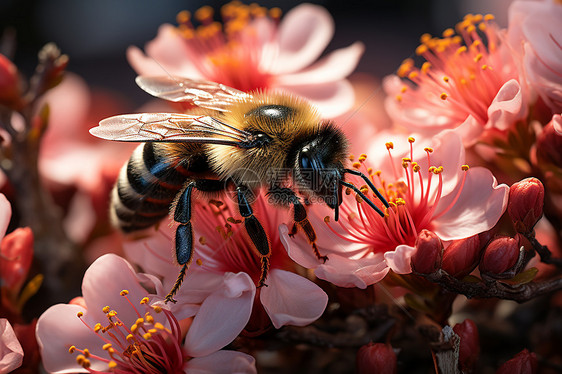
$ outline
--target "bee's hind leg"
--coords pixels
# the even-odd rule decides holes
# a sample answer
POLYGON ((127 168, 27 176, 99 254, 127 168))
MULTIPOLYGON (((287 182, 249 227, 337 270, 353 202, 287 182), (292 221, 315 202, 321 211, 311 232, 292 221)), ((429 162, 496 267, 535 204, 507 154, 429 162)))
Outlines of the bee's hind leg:
POLYGON ((258 219, 253 215, 253 211, 249 202, 248 203, 247 194, 251 192, 246 186, 238 186, 236 190, 237 192, 237 198, 239 210, 241 215, 244 219, 245 228, 248 234, 259 254, 261 259, 261 272, 258 287, 264 287, 269 268, 269 264, 270 248, 268 239, 264 229, 258 219))
POLYGON ((329 257, 321 255, 316 244, 317 237, 314 229, 308 218, 306 209, 299 198, 292 189, 288 188, 277 187, 269 191, 269 195, 274 198, 274 200, 277 204, 284 205, 293 205, 293 213, 294 223, 289 234, 292 238, 298 231, 299 226, 303 230, 313 250, 316 257, 325 263, 328 258, 329 257))
POLYGON ((173 297, 179 289, 184 279, 187 270, 192 260, 194 243, 193 234, 193 230, 191 222, 191 197, 193 189, 204 191, 219 191, 225 188, 224 184, 221 180, 203 179, 199 179, 188 182, 178 196, 175 204, 174 217, 174 221, 179 224, 176 229, 175 240, 175 244, 176 260, 182 267, 172 289, 170 291, 165 298, 165 302, 177 302, 173 297))

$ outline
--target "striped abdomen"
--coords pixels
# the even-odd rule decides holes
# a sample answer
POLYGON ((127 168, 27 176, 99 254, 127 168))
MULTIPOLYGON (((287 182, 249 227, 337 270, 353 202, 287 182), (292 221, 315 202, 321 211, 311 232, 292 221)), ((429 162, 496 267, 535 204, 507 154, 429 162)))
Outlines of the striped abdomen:
POLYGON ((173 146, 160 143, 147 142, 140 145, 135 150, 129 160, 122 169, 117 182, 112 192, 111 200, 111 212, 113 223, 125 232, 143 229, 152 226, 169 214, 170 206, 176 196, 190 174, 195 160, 201 155, 200 150, 194 148, 193 153, 185 153, 185 157, 179 157, 177 152, 172 151, 173 146))

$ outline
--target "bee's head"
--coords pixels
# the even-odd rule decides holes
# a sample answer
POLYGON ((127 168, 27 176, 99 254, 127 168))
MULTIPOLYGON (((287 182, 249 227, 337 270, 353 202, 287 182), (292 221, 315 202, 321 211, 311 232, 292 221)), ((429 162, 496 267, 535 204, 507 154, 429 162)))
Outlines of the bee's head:
POLYGON ((341 186, 339 182, 343 179, 343 165, 347 152, 347 141, 343 133, 339 130, 330 122, 324 122, 314 134, 301 141, 298 146, 295 153, 295 161, 294 173, 301 189, 304 192, 319 199, 333 209, 337 207, 341 202, 341 186))

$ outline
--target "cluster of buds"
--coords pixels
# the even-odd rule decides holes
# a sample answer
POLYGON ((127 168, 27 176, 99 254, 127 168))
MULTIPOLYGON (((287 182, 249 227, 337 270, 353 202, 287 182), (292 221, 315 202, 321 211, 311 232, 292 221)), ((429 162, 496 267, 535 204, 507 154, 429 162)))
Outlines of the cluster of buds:
POLYGON ((517 232, 525 234, 531 233, 535 225, 542 216, 543 212, 544 198, 545 191, 543 185, 539 179, 533 177, 525 179, 513 184, 510 188, 507 210, 517 232))

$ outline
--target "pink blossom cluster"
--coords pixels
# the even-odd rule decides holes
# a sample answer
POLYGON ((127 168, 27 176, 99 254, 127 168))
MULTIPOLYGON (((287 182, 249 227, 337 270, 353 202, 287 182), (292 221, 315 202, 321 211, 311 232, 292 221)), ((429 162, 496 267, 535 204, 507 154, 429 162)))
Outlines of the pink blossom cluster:
MULTIPOLYGON (((334 22, 327 10, 318 5, 300 4, 282 16, 280 10, 232 2, 221 8, 222 25, 208 5, 193 13, 179 12, 176 26, 165 24, 143 50, 133 46, 126 51, 129 63, 139 75, 171 75, 217 82, 245 92, 286 92, 309 100, 325 118, 333 118, 351 142, 347 168, 364 174, 370 183, 357 176, 345 176, 364 196, 344 187, 336 221, 333 209, 322 203, 305 204, 309 224, 314 228, 315 240, 303 230, 294 231, 293 211, 271 206, 262 190, 251 208, 263 226, 270 248, 265 286, 260 283, 265 264, 244 226, 239 206, 226 195, 210 198, 202 193, 193 200, 194 256, 173 304, 165 300, 178 275, 174 241, 176 225, 170 217, 146 230, 126 235, 110 227, 108 216, 110 191, 132 150, 131 146, 90 138, 86 131, 91 125, 127 106, 112 97, 92 93, 81 78, 67 73, 64 81, 30 103, 26 102, 18 70, 7 58, 0 54, 0 118, 14 122, 35 124, 25 136, 41 140, 36 167, 48 193, 62 210, 64 232, 76 242, 89 266, 83 276, 80 296, 41 310, 36 319, 26 320, 23 309, 41 289, 41 266, 32 267, 35 232, 26 227, 7 232, 10 219, 17 220, 8 201, 16 184, 7 172, 0 198, 0 268, 1 308, 0 373, 42 367, 48 373, 255 373, 275 360, 262 349, 265 340, 298 335, 302 345, 354 347, 356 372, 398 373, 405 332, 415 324, 430 346, 425 352, 438 372, 447 359, 461 372, 477 372, 484 367, 477 315, 467 316, 474 306, 459 295, 469 298, 522 301, 560 291, 562 266, 562 35, 560 2, 515 0, 510 6, 508 28, 501 28, 491 15, 470 14, 439 37, 424 34, 415 53, 421 62, 409 58, 383 80, 385 129, 369 123, 375 104, 358 102, 350 77, 365 49, 361 42, 322 55, 335 33, 334 22), (390 309, 396 304, 403 314, 376 339, 352 339, 353 320, 382 305, 390 309), (27 117, 26 108, 50 108, 27 117), (379 214, 367 204, 365 197, 383 213, 379 214), (346 331, 336 338, 326 336, 335 331, 346 331)), ((538 372, 537 355, 519 346, 512 359, 493 363, 498 372, 538 372)), ((543 359, 562 360, 560 352, 536 343, 543 359)), ((13 133, 1 128, 2 154, 15 141, 13 133)), ((552 307, 561 308, 560 298, 551 298, 552 307)), ((168 111, 194 109, 188 105, 168 111)))

